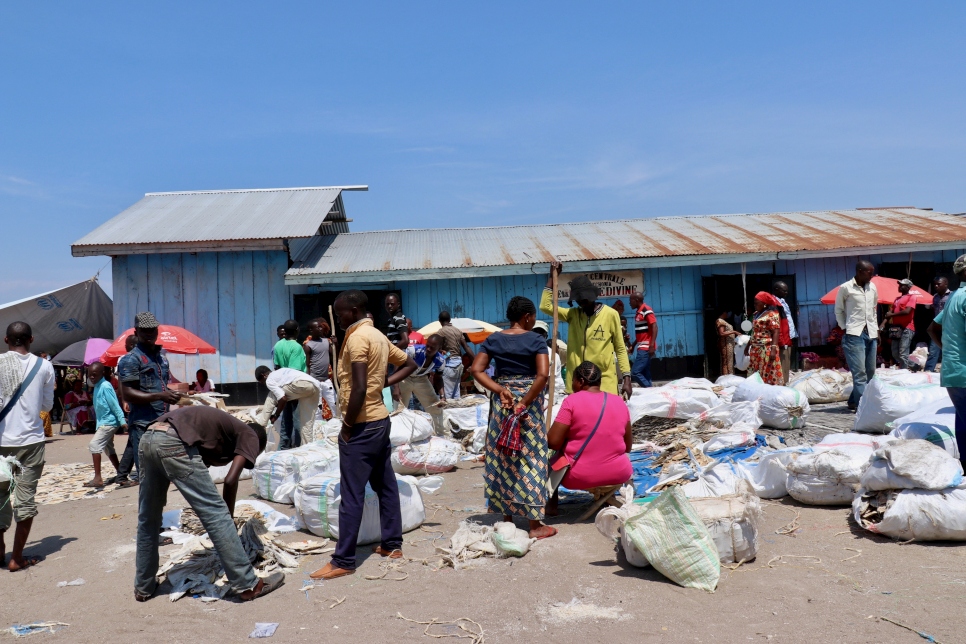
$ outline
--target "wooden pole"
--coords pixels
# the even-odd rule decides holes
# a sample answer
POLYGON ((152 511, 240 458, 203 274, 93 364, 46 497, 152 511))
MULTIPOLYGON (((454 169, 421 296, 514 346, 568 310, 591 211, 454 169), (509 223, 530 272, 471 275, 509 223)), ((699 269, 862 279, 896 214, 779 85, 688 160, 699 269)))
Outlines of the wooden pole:
POLYGON ((559 316, 557 302, 558 293, 557 288, 557 282, 558 276, 556 271, 551 265, 551 274, 553 313, 550 350, 550 371, 549 376, 550 380, 549 389, 549 402, 547 414, 547 423, 549 428, 554 403, 555 391, 555 366, 558 359, 557 353, 558 320, 559 316))
MULTIPOLYGON (((339 386, 337 364, 337 351, 334 343, 330 341, 331 359, 333 377, 332 378, 333 383, 337 400, 338 400, 339 390, 339 386)), ((330 324, 330 331, 333 337, 335 335, 335 326, 332 306, 329 305, 328 309, 330 324)), ((336 410, 332 410, 334 416, 336 414, 336 410)))

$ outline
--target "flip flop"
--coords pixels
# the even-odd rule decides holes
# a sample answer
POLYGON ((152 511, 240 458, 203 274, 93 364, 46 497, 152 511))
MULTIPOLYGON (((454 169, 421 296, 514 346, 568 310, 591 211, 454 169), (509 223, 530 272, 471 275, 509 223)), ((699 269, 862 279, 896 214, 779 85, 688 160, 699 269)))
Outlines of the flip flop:
POLYGON ((87 482, 82 485, 83 487, 98 488, 104 487, 106 485, 103 483, 98 485, 94 484, 93 480, 87 482))
POLYGON ((8 572, 18 572, 29 568, 38 564, 44 560, 44 558, 40 556, 24 556, 24 565, 16 570, 11 570, 8 568, 8 572))
POLYGON ((119 488, 127 488, 137 486, 140 482, 128 479, 117 484, 119 488))
POLYGON ((552 531, 550 533, 543 536, 537 537, 535 538, 538 540, 542 540, 557 535, 558 533, 557 529, 552 526, 542 526, 548 528, 552 531))

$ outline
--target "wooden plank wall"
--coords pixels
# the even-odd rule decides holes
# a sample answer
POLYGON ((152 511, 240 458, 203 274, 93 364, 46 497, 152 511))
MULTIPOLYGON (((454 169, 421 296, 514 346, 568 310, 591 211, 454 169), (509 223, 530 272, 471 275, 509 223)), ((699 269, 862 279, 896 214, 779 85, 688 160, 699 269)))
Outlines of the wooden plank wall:
POLYGON ((198 368, 205 368, 214 382, 253 382, 255 367, 260 364, 270 365, 276 326, 291 316, 291 297, 283 279, 288 264, 285 252, 233 252, 216 253, 137 255, 120 256, 113 258, 114 322, 116 336, 131 327, 136 313, 143 310, 152 310, 162 323, 182 326, 215 346, 219 352, 211 355, 188 355, 168 354, 174 376, 181 381, 192 381, 198 368))

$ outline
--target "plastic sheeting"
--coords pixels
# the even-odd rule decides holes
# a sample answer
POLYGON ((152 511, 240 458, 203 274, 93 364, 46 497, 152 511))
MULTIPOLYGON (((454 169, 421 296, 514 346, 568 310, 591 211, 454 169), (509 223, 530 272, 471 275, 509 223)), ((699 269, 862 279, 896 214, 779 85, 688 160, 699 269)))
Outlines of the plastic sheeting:
MULTIPOLYGON (((113 303, 94 278, 63 288, 27 298, 0 306, 0 330, 5 330, 8 325, 16 321, 23 321, 30 325, 34 339, 31 352, 47 352, 54 355, 73 343, 90 338, 113 338, 113 303)), ((2 345, 0 352, 8 350, 2 345)))

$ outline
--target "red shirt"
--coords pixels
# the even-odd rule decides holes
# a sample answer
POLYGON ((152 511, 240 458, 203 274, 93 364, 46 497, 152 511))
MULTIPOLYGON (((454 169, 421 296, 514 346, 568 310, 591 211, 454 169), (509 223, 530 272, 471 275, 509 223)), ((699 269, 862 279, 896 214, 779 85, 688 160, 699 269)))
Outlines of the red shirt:
POLYGON ((912 312, 906 315, 896 315, 890 319, 890 324, 903 327, 907 329, 915 331, 914 320, 914 314, 917 301, 917 297, 911 294, 903 295, 896 299, 893 305, 893 312, 896 313, 908 307, 912 307, 912 312))
POLYGON ((635 350, 649 350, 653 341, 653 328, 652 324, 657 321, 653 310, 644 302, 635 314, 635 350))

